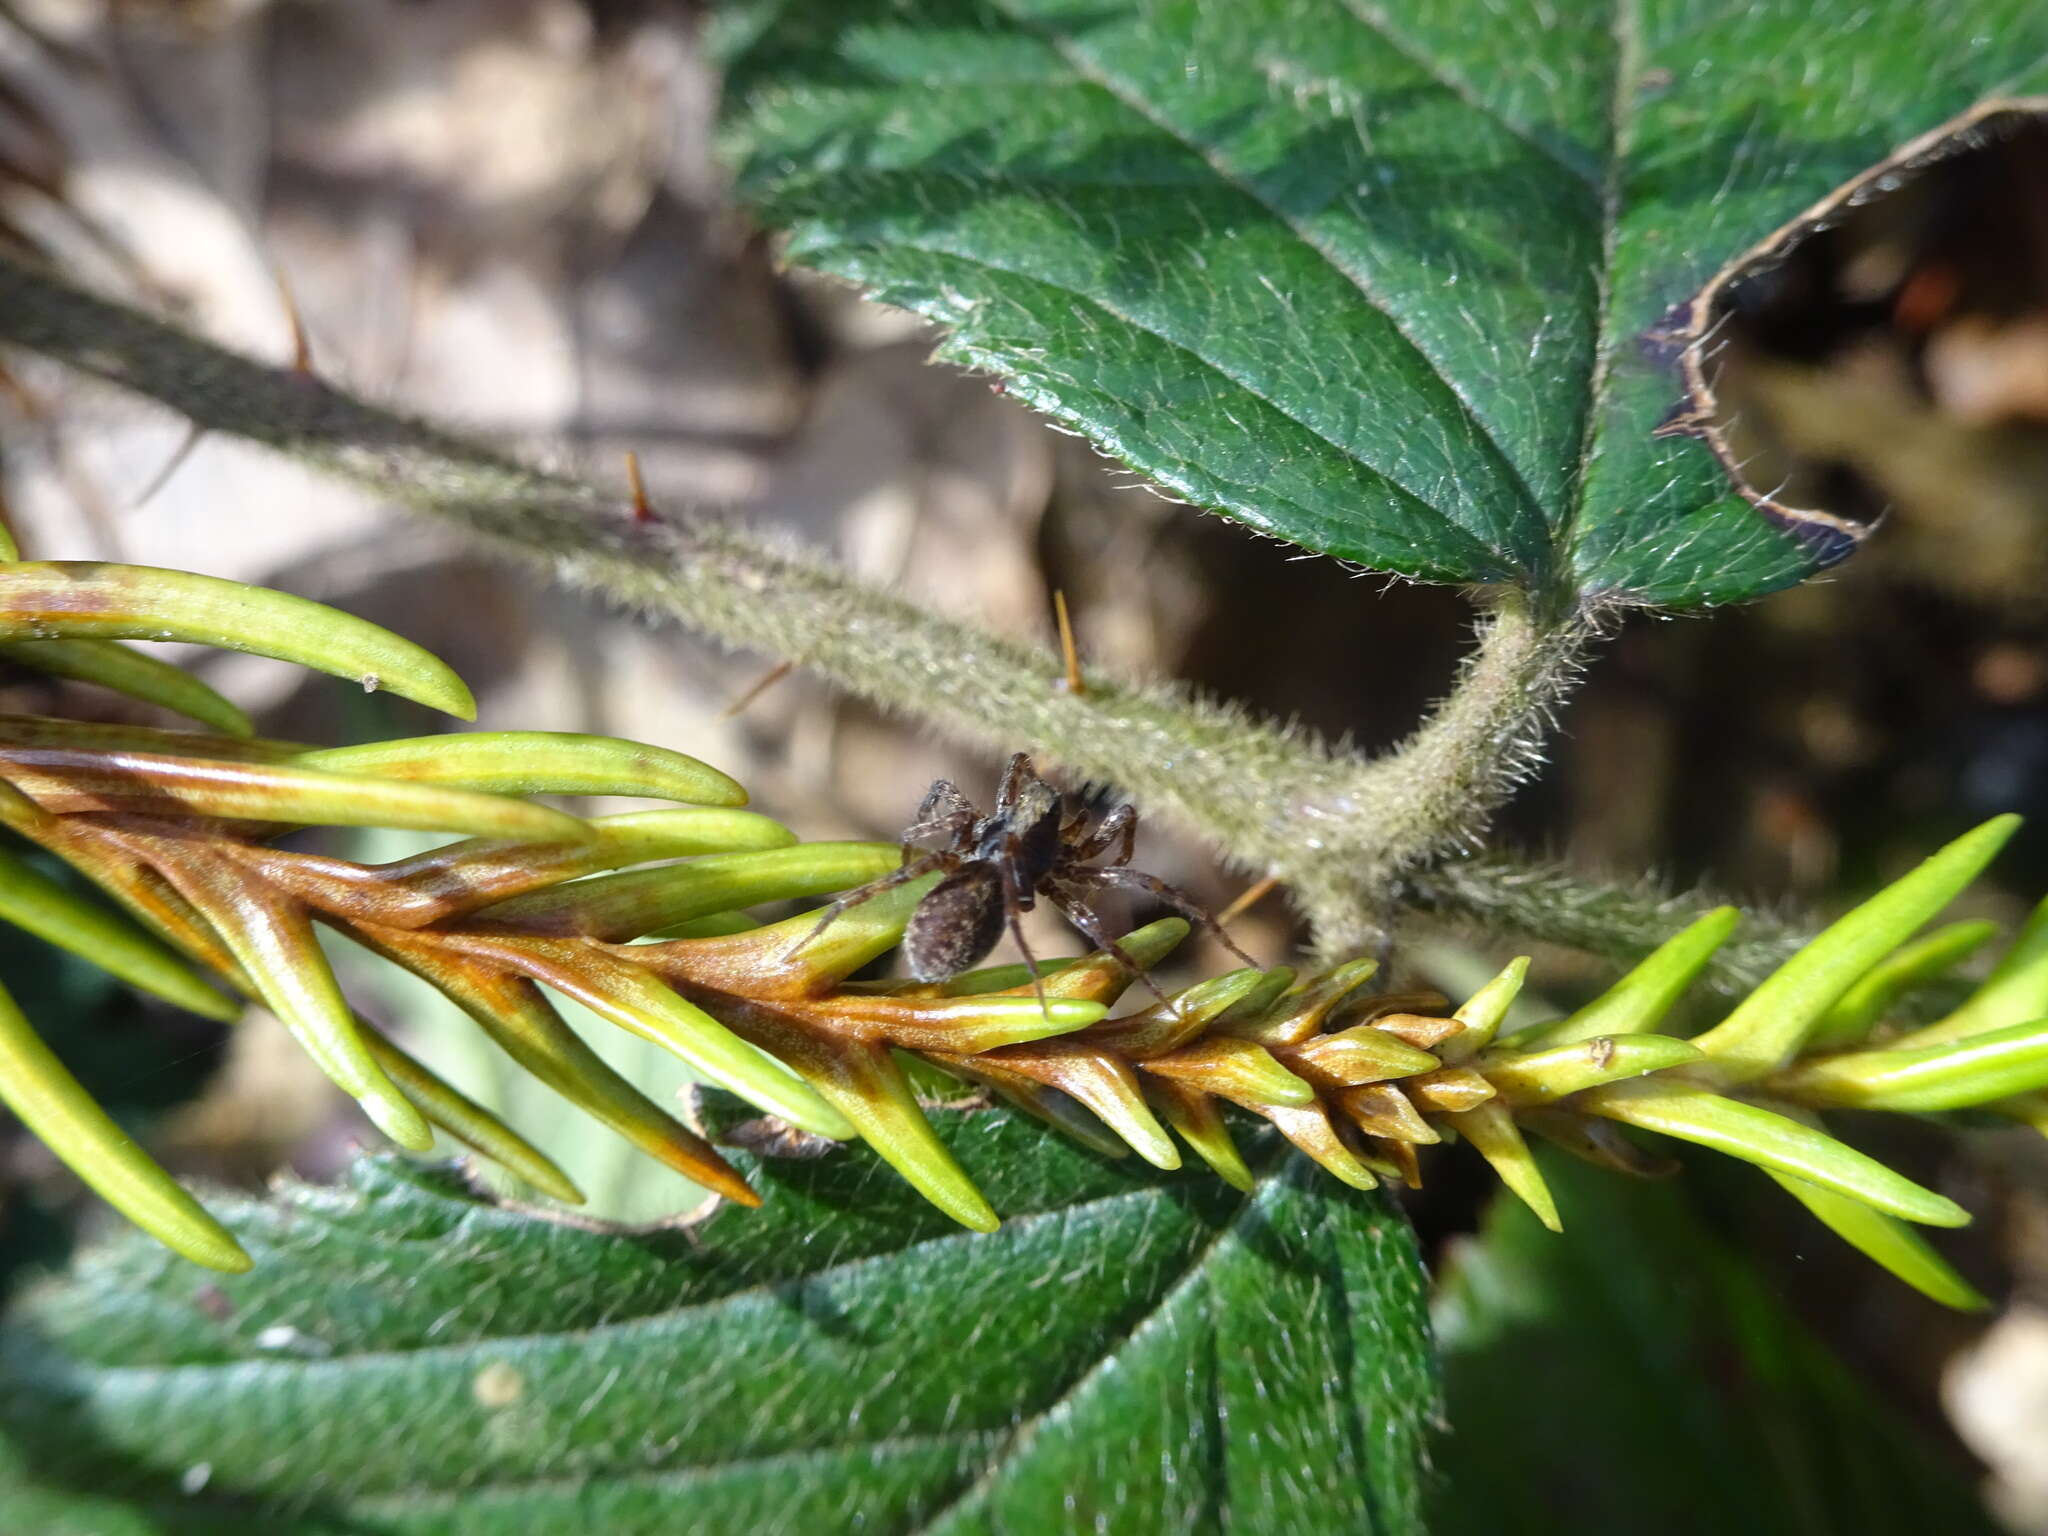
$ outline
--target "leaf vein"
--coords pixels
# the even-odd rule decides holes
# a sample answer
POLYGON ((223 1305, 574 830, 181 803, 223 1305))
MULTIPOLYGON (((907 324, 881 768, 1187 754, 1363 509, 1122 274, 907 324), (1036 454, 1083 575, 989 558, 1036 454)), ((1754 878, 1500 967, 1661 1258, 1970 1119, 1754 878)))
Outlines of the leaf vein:
MULTIPOLYGON (((1513 552, 1490 542, 1485 534, 1467 525, 1422 492, 1398 480, 1385 469, 1340 442, 1228 367, 1108 302, 1104 298, 1015 265, 1002 263, 982 254, 892 235, 888 241, 891 246, 960 261, 994 272, 1040 284, 1073 299, 1193 360, 1323 443, 1444 524, 1446 528, 1467 538, 1476 549, 1506 564, 1509 569, 1521 568, 1513 552)), ((1201 474, 1222 480, 1211 466, 1201 466, 1201 474)), ((818 260, 819 251, 806 251, 807 260, 818 260)), ((1276 499, 1268 488, 1262 487, 1268 502, 1276 499)), ((953 321, 955 330, 966 331, 966 325, 953 321)), ((1010 371, 1019 371, 1016 361, 1010 362, 1010 371)))
POLYGON ((1619 235, 1623 172, 1632 124, 1631 107, 1641 69, 1640 0, 1612 0, 1609 29, 1614 48, 1613 73, 1609 106, 1609 154, 1601 195, 1602 253, 1598 276, 1598 312, 1592 375, 1583 397, 1578 450, 1564 525, 1559 529, 1558 548, 1570 552, 1586 507, 1587 482, 1599 448, 1601 405, 1607 389, 1613 349, 1612 328, 1615 316, 1614 271, 1619 235))
MULTIPOLYGON (((828 1264, 814 1270, 796 1272, 674 1306, 660 1312, 542 1332, 492 1334, 447 1342, 350 1351, 316 1359, 240 1359, 161 1365, 102 1365, 89 1368, 93 1380, 141 1386, 159 1379, 208 1373, 229 1374, 275 1370, 303 1372, 336 1371, 360 1365, 442 1356, 459 1359, 482 1347, 513 1350, 586 1340, 642 1329, 656 1329, 737 1301, 768 1297, 781 1288, 855 1272, 931 1246, 981 1240, 981 1235, 962 1230, 828 1264)), ((1157 1197, 1159 1189, 1148 1186, 1010 1218, 1005 1227, 1015 1229, 1037 1222, 1069 1219, 1076 1214, 1111 1209, 1122 1203, 1157 1197)))
MULTIPOLYGON (((1186 1271, 1167 1287, 1120 1335, 1108 1342, 1097 1362, 1079 1375, 1049 1403, 1013 1427, 1009 1441, 974 1480, 916 1528, 910 1536, 933 1536, 941 1521, 996 1483, 1006 1468, 1028 1450, 1029 1444, 1047 1421, 1110 1366, 1122 1346, 1130 1342, 1187 1288, 1200 1281, 1210 1260, 1222 1245, 1235 1238, 1248 1216, 1266 1203, 1267 1193, 1279 1184, 1271 1176, 1262 1179, 1255 1193, 1239 1201, 1231 1216, 1190 1259, 1186 1271)), ((1259 1170, 1270 1176, 1271 1162, 1259 1170)))
POLYGON ((1343 260, 1313 233, 1303 221, 1285 211, 1254 183, 1234 171, 1218 151, 1193 139, 1162 114, 1137 89, 1099 69, 1066 38, 1055 34, 1049 39, 1076 72, 1088 78, 1137 115, 1205 162, 1219 179, 1253 201, 1352 286, 1367 305, 1384 319, 1413 355, 1443 387, 1474 434, 1479 450, 1506 479, 1508 486, 1537 521, 1547 526, 1548 520, 1535 491, 1469 397, 1406 326, 1389 301, 1371 285, 1365 274, 1343 260))
POLYGON ((680 1491, 734 1469, 802 1468, 804 1464, 846 1455, 871 1456, 999 1439, 1003 1430, 963 1429, 920 1435, 898 1435, 870 1441, 852 1440, 826 1446, 801 1447, 749 1455, 735 1455, 718 1461, 654 1467, 590 1467, 573 1474, 446 1484, 426 1483, 388 1489, 364 1497, 354 1506, 366 1512, 424 1511, 458 1502, 466 1505, 480 1497, 527 1497, 552 1491, 586 1491, 594 1479, 602 1477, 609 1488, 624 1485, 680 1491))
POLYGON ((1602 175, 1537 137, 1532 129, 1485 102, 1470 82, 1454 75, 1398 33, 1384 11, 1367 0, 1343 0, 1346 10, 1390 49, 1471 110, 1480 115, 1542 157, 1561 168, 1598 195, 1602 190, 1602 175))

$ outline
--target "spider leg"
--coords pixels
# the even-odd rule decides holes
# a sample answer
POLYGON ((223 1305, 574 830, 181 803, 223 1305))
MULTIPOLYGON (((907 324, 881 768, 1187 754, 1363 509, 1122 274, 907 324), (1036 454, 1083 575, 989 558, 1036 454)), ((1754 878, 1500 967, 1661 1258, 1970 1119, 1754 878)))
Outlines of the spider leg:
POLYGON ((971 840, 974 826, 980 820, 973 806, 964 804, 961 808, 930 815, 923 814, 900 834, 899 841, 907 845, 926 838, 941 838, 946 846, 946 851, 961 852, 971 840))
POLYGON ((913 825, 920 825, 939 819, 951 819, 963 813, 978 820, 978 813, 973 805, 950 780, 942 778, 934 781, 920 805, 913 820, 913 825))
POLYGON ((839 896, 822 910, 815 926, 782 956, 785 961, 793 959, 818 938, 831 923, 853 907, 940 868, 951 870, 959 863, 958 855, 950 850, 925 851, 921 856, 909 859, 897 869, 839 896))
POLYGON ((1002 776, 995 801, 995 814, 998 818, 1016 806, 1027 776, 1036 778, 1029 756, 1019 751, 1011 757, 1002 776))
MULTIPOLYGON (((1021 923, 1021 915, 1035 906, 1035 894, 1021 885, 1016 876, 1014 862, 1006 857, 1000 865, 1006 923, 1031 976, 1034 995, 1043 1013, 1047 1008, 1042 976, 1035 957, 1025 938, 1021 923)), ((1006 854, 1017 840, 1013 835, 1006 839, 1006 854)))
POLYGON ((1206 910, 1180 889, 1152 875, 1122 867, 1083 866, 1065 871, 1062 879, 1079 886, 1112 887, 1141 890, 1174 909, 1213 936, 1247 965, 1257 967, 1258 963, 1238 946, 1206 910))
POLYGON ((1113 848, 1117 849, 1116 855, 1110 862, 1112 867, 1126 865, 1133 854, 1137 818, 1135 808, 1126 802, 1109 811, 1093 831, 1073 846, 1069 858, 1078 862, 1092 862, 1113 848))
POLYGON ((1045 892, 1049 901, 1095 946, 1111 955, 1143 982, 1149 991, 1162 1002, 1170 1001, 1152 980, 1147 970, 1121 946, 1087 902, 1083 893, 1061 878, 1046 882, 1045 892))

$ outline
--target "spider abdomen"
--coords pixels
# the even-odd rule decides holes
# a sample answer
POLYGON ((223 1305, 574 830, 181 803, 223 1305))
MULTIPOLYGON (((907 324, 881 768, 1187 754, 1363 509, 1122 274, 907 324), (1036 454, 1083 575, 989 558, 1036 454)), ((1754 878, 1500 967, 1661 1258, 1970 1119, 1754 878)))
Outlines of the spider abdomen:
POLYGON ((1000 937, 1005 919, 1000 874, 989 864, 969 862, 944 878, 917 906, 905 930, 902 949, 910 975, 923 982, 943 982, 971 968, 988 955, 1000 937))
POLYGON ((942 869, 947 874, 915 905, 902 941, 906 965, 917 981, 947 982, 985 959, 1008 924, 1037 986, 1038 971, 1017 921, 1043 896, 1096 943, 1114 950, 1114 942, 1089 904, 1093 893, 1112 888, 1141 890, 1206 926, 1251 964, 1189 897, 1154 877, 1129 868, 1137 817, 1132 805, 1119 805, 1097 819, 1090 804, 1073 804, 1033 770, 1028 754, 1014 753, 1002 777, 993 813, 983 817, 950 780, 936 780, 902 836, 905 860, 897 869, 833 901, 812 931, 813 938, 849 907, 942 869))

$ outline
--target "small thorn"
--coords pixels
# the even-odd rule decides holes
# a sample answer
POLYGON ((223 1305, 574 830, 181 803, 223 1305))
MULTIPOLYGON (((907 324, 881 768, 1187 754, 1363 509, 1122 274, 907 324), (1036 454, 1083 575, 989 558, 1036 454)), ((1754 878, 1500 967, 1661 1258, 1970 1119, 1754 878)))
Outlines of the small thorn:
POLYGON ((288 323, 292 344, 292 372, 304 377, 315 377, 310 338, 294 293, 281 266, 272 259, 269 265, 288 323))
POLYGON ((741 714, 771 688, 794 670, 794 661, 784 660, 771 667, 750 685, 715 718, 721 722, 730 720, 741 714))
POLYGON ((1712 413, 1699 409, 1690 399, 1682 399, 1674 405, 1650 432, 1651 438, 1704 437, 1712 423, 1712 413))
POLYGON ((1219 928, 1226 925, 1245 913, 1275 889, 1279 883, 1278 875, 1268 875, 1249 887, 1230 903, 1214 920, 1219 928))
POLYGON ((1064 661, 1065 673, 1061 684, 1062 690, 1076 697, 1084 696, 1087 691, 1080 669, 1077 649, 1064 591, 1057 589, 1052 593, 1064 661))
POLYGON ((633 521, 637 524, 650 524, 657 521, 657 515, 647 493, 637 453, 629 450, 625 455, 626 470, 631 491, 633 521))
POLYGON ((131 503, 131 510, 141 510, 158 494, 190 456, 206 435, 208 429, 198 422, 190 423, 184 435, 168 459, 131 503))

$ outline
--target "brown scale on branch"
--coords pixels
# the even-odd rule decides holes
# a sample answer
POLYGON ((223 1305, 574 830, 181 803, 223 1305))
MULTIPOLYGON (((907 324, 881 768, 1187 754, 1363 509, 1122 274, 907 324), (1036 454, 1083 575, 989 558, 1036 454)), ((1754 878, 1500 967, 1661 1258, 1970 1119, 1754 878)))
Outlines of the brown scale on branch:
MULTIPOLYGON (((120 638, 204 640, 308 664, 468 716, 474 701, 445 665, 393 635, 303 600, 187 574, 108 565, 0 561, 0 641, 8 660, 98 682, 214 725, 210 733, 0 716, 0 824, 83 873, 132 918, 91 903, 0 847, 0 916, 194 1012, 231 1016, 218 984, 264 1003, 393 1141, 425 1151, 436 1127, 568 1204, 582 1197, 545 1155, 352 1012, 314 935, 323 925, 435 985, 518 1065, 645 1152, 737 1203, 758 1198, 714 1146, 611 1070, 549 1005, 544 987, 673 1052, 697 1074, 811 1138, 862 1140, 962 1225, 987 1231, 998 1218, 934 1133, 904 1063, 988 1089, 1104 1153, 1177 1168, 1184 1143, 1234 1186, 1253 1183, 1226 1116, 1254 1116, 1351 1186, 1420 1179, 1419 1147, 1462 1138, 1551 1226, 1560 1219, 1523 1131, 1626 1173, 1661 1171, 1616 1125, 1693 1141, 1759 1164, 1841 1235, 1929 1294, 1965 1306, 1975 1295, 1904 1222, 1960 1225, 1967 1213, 1831 1137, 1816 1116, 1837 1106, 1928 1113, 1972 1106, 2048 1129, 2048 903, 1985 982, 1943 1021, 1901 1034, 1891 1005, 1987 941, 1991 924, 1961 923, 1906 942, 1981 870, 2016 824, 2004 817, 1966 834, 1804 947, 1710 1030, 1684 1041, 1659 1029, 1736 924, 1732 908, 1705 913, 1576 1014, 1501 1033, 1527 966, 1519 959, 1451 1012, 1441 996, 1370 994, 1370 959, 1311 974, 1249 966, 1112 1013, 1191 930, 1176 917, 1112 938, 1085 904, 1104 885, 1158 886, 1127 866, 1135 812, 1070 805, 1016 756, 990 817, 936 785, 912 834, 943 840, 907 861, 901 844, 806 842, 752 811, 739 784, 684 753, 612 738, 532 731, 463 733, 326 750, 255 738, 243 716, 193 678, 120 646, 120 638), (1042 893, 1098 941, 1090 955, 974 971, 1005 920, 1042 893), (272 846, 282 832, 318 824, 430 829, 462 840, 378 866, 272 846), (672 807, 584 821, 529 798, 546 794, 642 796, 672 807), (909 979, 857 984, 852 975, 898 945, 909 950, 909 979), (750 907, 835 896, 824 909, 761 925, 750 907)), ((247 1267, 248 1254, 101 1112, 0 991, 0 1098, 113 1204, 180 1252, 222 1270, 247 1267)))
MULTIPOLYGON (((1436 1058, 1365 1022, 1327 1027, 1373 970, 1368 962, 1298 986, 1290 970, 1241 969, 1111 1020, 1107 1009, 1189 931, 1179 918, 1153 924, 1091 955, 1010 980, 1016 968, 883 985, 844 985, 845 976, 916 932, 936 887, 930 870, 861 884, 854 903, 739 932, 634 944, 631 939, 705 919, 704 904, 792 889, 793 854, 823 859, 826 884, 887 857, 887 845, 829 845, 705 855, 655 869, 598 874, 637 848, 479 838, 378 867, 269 847, 263 839, 283 825, 204 813, 249 810, 272 782, 288 746, 190 735, 175 754, 112 750, 102 729, 94 746, 63 747, 65 721, 0 721, 0 775, 33 788, 0 806, 7 824, 89 874, 157 934, 277 1011, 324 1063, 336 1053, 285 976, 261 969, 261 955, 315 965, 307 934, 317 921, 430 982, 454 1000, 515 1060, 664 1162, 733 1200, 755 1197, 713 1147, 603 1067, 545 1001, 541 984, 674 1051, 706 1075, 815 1135, 862 1135, 948 1213, 979 1229, 996 1220, 932 1134, 892 1053, 904 1050, 1071 1130, 1080 1104, 1100 1120, 1091 1142, 1127 1146, 1164 1168, 1180 1162, 1161 1116, 1234 1184, 1250 1180, 1219 1115, 1219 1100, 1264 1116, 1339 1176, 1364 1187, 1409 1165, 1393 1145, 1413 1128, 1380 1111, 1381 1137, 1333 1113, 1336 1092, 1436 1068, 1436 1058), (728 1044, 759 1046, 792 1071, 779 1082, 728 1044), (195 779, 231 803, 188 798, 195 779), (766 878, 751 886, 733 878, 750 861, 766 878), (153 800, 166 815, 134 814, 153 800)), ((432 1075, 352 1015, 343 1021, 405 1093, 432 1075)), ((461 1137, 526 1173, 547 1164, 533 1149, 512 1152, 509 1129, 461 1137)), ((1130 825, 1113 814, 1102 829, 1064 845, 1092 857, 1130 825)), ((1029 802, 1028 767, 1014 768, 1006 803, 1029 802)), ((1088 825, 1084 812, 1062 816, 1062 830, 1088 825)), ((168 745, 165 733, 119 739, 168 745)))
MULTIPOLYGON (((0 776, 17 786, 0 819, 92 877, 159 936, 279 1013, 330 1071, 353 1037, 410 1103, 431 1075, 361 1021, 295 997, 291 968, 319 965, 307 935, 317 921, 439 987, 518 1062, 659 1159, 739 1202, 755 1198, 712 1146, 602 1066, 544 1000, 543 984, 677 1053, 704 1074, 815 1135, 864 1137, 951 1215, 984 1229, 996 1219, 933 1136, 892 1053, 909 1052, 1069 1130, 1096 1116, 1089 1139, 1177 1167, 1170 1123, 1233 1184, 1250 1180, 1218 1111, 1226 1103, 1263 1117, 1346 1181, 1369 1188, 1377 1174, 1414 1177, 1403 1141, 1438 1139, 1391 1088, 1346 1103, 1345 1093, 1439 1068, 1439 1060, 1401 1037, 1432 1040, 1459 1026, 1398 1011, 1443 1002, 1428 996, 1359 1001, 1369 962, 1297 985, 1291 970, 1244 968, 1111 1019, 1107 1010, 1189 931, 1180 918, 1155 923, 1078 960, 968 974, 995 936, 972 951, 932 939, 934 902, 967 871, 977 891, 1008 894, 1032 873, 1067 910, 1092 874, 1114 876, 1156 894, 1151 877, 1123 870, 1133 818, 1126 806, 1095 823, 1014 758, 994 816, 980 817, 943 784, 928 802, 956 846, 993 850, 984 862, 943 853, 862 879, 898 850, 871 844, 822 844, 691 855, 672 865, 604 873, 652 852, 689 852, 689 841, 639 842, 652 818, 747 817, 748 812, 656 812, 589 823, 600 835, 582 843, 481 837, 380 866, 270 847, 267 838, 296 821, 295 745, 17 717, 0 722, 0 776), (801 891, 856 887, 818 914, 751 928, 728 907, 801 891), (884 985, 845 985, 847 975, 898 943, 929 962, 936 941, 945 973, 884 985), (630 942, 708 919, 741 931, 630 942), (1019 824, 1054 851, 1027 842, 1022 874, 995 861, 1018 856, 1019 824), (771 1074, 742 1040, 791 1069, 771 1074), (1084 863, 1107 852, 1118 862, 1100 871, 1084 863)), ((464 1139, 558 1190, 565 1181, 506 1129, 469 1124, 464 1139)), ((375 1075, 359 1071, 349 1082, 374 1107, 375 1075)))
MULTIPOLYGON (((1363 959, 1302 979, 1287 968, 1243 968, 1111 1016, 1136 978, 1161 962, 1190 930, 1168 917, 1078 958, 882 983, 848 983, 850 974, 909 938, 958 869, 906 867, 892 844, 796 844, 764 817, 718 807, 642 813, 575 824, 581 840, 481 836, 379 866, 273 848, 267 839, 303 818, 306 749, 280 743, 19 718, 0 720, 0 820, 88 874, 161 938, 274 1011, 401 1142, 407 1108, 562 1199, 576 1194, 545 1157, 340 1005, 310 932, 318 922, 437 986, 519 1064, 653 1156, 736 1202, 756 1197, 710 1143, 607 1069, 546 1002, 543 986, 676 1053, 701 1075, 811 1136, 864 1139, 931 1200, 970 1228, 991 1229, 998 1219, 931 1130, 898 1053, 990 1091, 1099 1149, 1177 1168, 1174 1133, 1234 1186, 1253 1182, 1225 1118, 1231 1109, 1262 1119, 1332 1174, 1357 1188, 1420 1180, 1417 1148, 1462 1135, 1552 1224, 1558 1217, 1520 1134, 1525 1128, 1608 1166, 1645 1174, 1657 1168, 1607 1123, 1631 1118, 1626 1099, 1602 1104, 1600 1089, 1701 1060, 1690 1044, 1638 1031, 1495 1041, 1525 965, 1518 962, 1452 1014, 1440 994, 1368 994, 1376 964, 1363 959), (820 913, 757 926, 741 910, 760 901, 848 890, 820 913)), ((1122 838, 1129 818, 1066 810, 1055 796, 1033 825, 1057 825, 1073 858, 1094 857, 1122 838)), ((1017 759, 995 816, 973 820, 1014 838, 1012 819, 1050 789, 1017 759)), ((392 778, 385 785, 513 808, 528 802, 392 778)), ((570 768, 527 762, 542 783, 570 783, 570 768)), ((437 760, 396 752, 383 752, 387 771, 437 760)))

